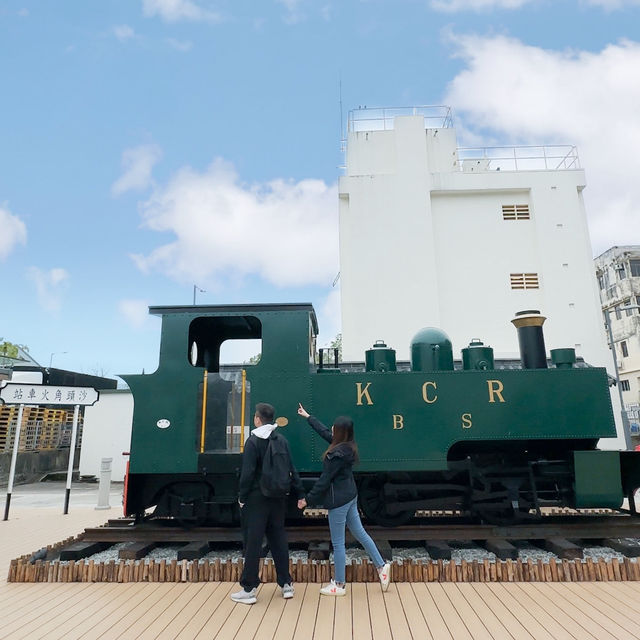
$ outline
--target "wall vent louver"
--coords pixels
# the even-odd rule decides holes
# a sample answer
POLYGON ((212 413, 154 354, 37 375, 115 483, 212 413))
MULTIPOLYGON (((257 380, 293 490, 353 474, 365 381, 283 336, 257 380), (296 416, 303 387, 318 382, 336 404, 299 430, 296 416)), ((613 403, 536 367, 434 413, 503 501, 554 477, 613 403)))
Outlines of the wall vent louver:
POLYGON ((513 204, 511 205, 502 205, 502 212, 504 220, 530 220, 529 204, 513 204))
POLYGON ((511 288, 520 290, 529 289, 539 289, 539 278, 537 273, 510 273, 510 280, 511 288))

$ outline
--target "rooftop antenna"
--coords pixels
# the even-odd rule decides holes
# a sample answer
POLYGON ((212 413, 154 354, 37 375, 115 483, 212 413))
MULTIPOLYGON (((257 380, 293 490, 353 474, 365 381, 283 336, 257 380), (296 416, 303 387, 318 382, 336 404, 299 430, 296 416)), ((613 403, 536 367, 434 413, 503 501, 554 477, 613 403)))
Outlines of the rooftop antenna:
POLYGON ((344 151, 344 147, 345 135, 343 121, 343 110, 342 93, 342 89, 341 76, 339 76, 339 98, 340 120, 340 139, 341 151, 344 151))

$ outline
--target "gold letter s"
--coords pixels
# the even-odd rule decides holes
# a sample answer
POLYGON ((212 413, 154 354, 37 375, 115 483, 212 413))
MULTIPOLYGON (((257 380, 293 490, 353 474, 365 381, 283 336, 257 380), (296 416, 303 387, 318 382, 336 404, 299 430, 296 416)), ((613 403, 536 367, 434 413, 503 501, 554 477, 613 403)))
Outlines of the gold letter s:
POLYGON ((422 388, 422 392, 423 398, 426 403, 435 403, 437 399, 437 394, 430 400, 428 396, 428 391, 427 387, 432 386, 435 390, 437 387, 436 383, 432 381, 428 381, 423 384, 422 388))
POLYGON ((369 393, 368 389, 371 383, 371 382, 366 383, 366 385, 363 390, 361 381, 356 383, 357 389, 357 405, 361 405, 363 404, 362 400, 364 396, 367 401, 367 405, 374 405, 369 393))
POLYGON ((498 397, 500 402, 503 403, 505 402, 501 392, 503 391, 503 384, 498 380, 488 380, 489 398, 489 403, 494 403, 495 401, 494 395, 498 397))
POLYGON ((471 428, 472 424, 471 415, 470 413, 465 413, 461 415, 462 423, 462 428, 465 429, 471 428))

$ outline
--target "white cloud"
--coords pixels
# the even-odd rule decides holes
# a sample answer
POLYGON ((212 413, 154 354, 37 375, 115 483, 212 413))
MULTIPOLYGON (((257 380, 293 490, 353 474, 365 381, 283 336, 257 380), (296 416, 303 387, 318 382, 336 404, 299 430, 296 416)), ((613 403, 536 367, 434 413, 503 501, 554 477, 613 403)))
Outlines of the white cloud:
POLYGON ((502 37, 465 36, 453 38, 459 54, 466 62, 466 69, 459 73, 450 84, 446 100, 465 121, 465 126, 484 128, 484 134, 500 137, 507 144, 577 143, 581 163, 587 174, 586 205, 594 251, 598 253, 613 245, 640 243, 640 182, 637 175, 637 150, 640 146, 640 74, 640 43, 626 41, 609 45, 598 53, 582 51, 551 51, 525 45, 518 40, 502 37))
POLYGON ((4 260, 11 252, 17 244, 26 245, 27 233, 26 226, 20 218, 10 212, 6 205, 0 205, 0 260, 4 260))
POLYGON ((117 39, 121 41, 125 41, 131 38, 135 38, 135 33, 133 29, 129 25, 123 24, 125 25, 118 25, 113 27, 113 32, 117 39))
POLYGON ((149 187, 152 183, 151 173, 154 165, 159 161, 162 156, 162 150, 158 145, 152 144, 143 145, 125 150, 122 155, 122 165, 124 172, 122 176, 112 185, 111 191, 112 195, 117 196, 129 190, 143 190, 149 187))
POLYGON ((537 0, 431 0, 431 7, 437 10, 448 12, 462 11, 466 10, 479 11, 491 9, 516 9, 537 0))
POLYGON ((275 0, 280 4, 284 6, 286 10, 286 15, 284 19, 285 23, 290 24, 295 24, 303 20, 304 16, 301 9, 302 0, 275 0))
POLYGON ((640 6, 640 0, 584 0, 587 4, 596 6, 600 6, 606 10, 622 9, 628 6, 640 6))
POLYGON ((43 271, 37 267, 30 267, 27 272, 28 278, 35 284, 39 303, 44 310, 52 312, 58 311, 62 305, 62 295, 65 288, 68 283, 69 275, 65 269, 61 268, 54 268, 47 271, 43 271))
POLYGON ((143 11, 146 16, 152 17, 157 15, 167 22, 175 22, 183 20, 194 21, 202 21, 216 23, 221 21, 220 14, 212 10, 203 8, 190 0, 143 0, 143 11))
POLYGON ((175 241, 160 246, 147 256, 132 256, 143 271, 158 270, 181 282, 197 282, 209 289, 224 277, 240 280, 247 275, 258 275, 267 282, 280 286, 298 286, 331 283, 338 269, 337 216, 337 189, 320 180, 308 179, 296 183, 279 179, 264 184, 242 185, 232 165, 218 158, 202 174, 187 167, 177 173, 167 185, 158 189, 142 209, 145 226, 155 231, 175 234, 175 241))
POLYGON ((148 310, 149 304, 148 300, 136 299, 123 299, 118 302, 118 310, 130 326, 137 329, 142 328, 147 322, 149 318, 149 314, 148 310))
POLYGON ((17 15, 21 17, 28 17, 29 15, 29 10, 26 8, 20 8, 22 9, 18 10, 17 15))
POLYGON ((182 41, 172 38, 168 38, 167 41, 170 46, 175 49, 182 52, 186 52, 192 49, 192 42, 188 41, 182 41))
MULTIPOLYGON (((467 11, 478 11, 496 9, 518 9, 528 4, 541 4, 541 0, 431 0, 430 5, 434 9, 446 12, 467 11)), ((580 0, 584 4, 601 7, 606 10, 624 9, 625 7, 636 6, 640 6, 640 0, 580 0)))
POLYGON ((288 11, 292 12, 296 11, 301 3, 301 0, 276 0, 278 3, 284 5, 288 11))

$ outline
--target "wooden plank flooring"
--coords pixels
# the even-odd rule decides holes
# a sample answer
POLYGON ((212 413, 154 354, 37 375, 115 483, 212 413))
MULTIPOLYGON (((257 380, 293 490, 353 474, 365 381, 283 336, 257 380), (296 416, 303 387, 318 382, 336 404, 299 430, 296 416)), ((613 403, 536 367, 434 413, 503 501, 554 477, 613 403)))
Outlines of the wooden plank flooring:
MULTIPOLYGON (((257 605, 233 604, 228 595, 239 586, 228 583, 103 583, 11 584, 0 581, 0 639, 87 640, 98 639, 211 640, 312 640, 547 640, 640 640, 639 584, 630 582, 588 583, 394 583, 385 595, 376 584, 352 583, 343 598, 321 598, 318 584, 297 584, 294 599, 284 601, 276 584, 262 584, 257 605)), ((74 511, 65 517, 56 509, 14 509, 8 522, 0 522, 0 574, 5 578, 9 560, 80 532, 84 527, 100 524, 112 514, 88 509, 74 511)))

